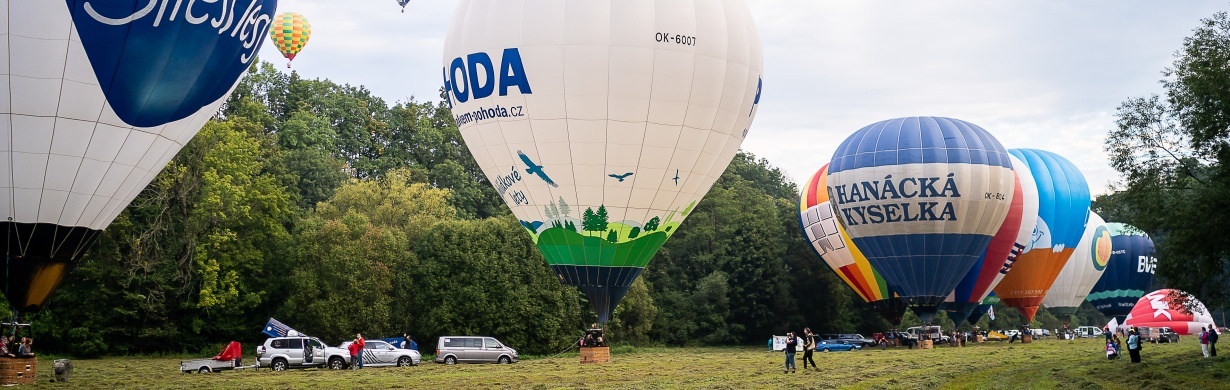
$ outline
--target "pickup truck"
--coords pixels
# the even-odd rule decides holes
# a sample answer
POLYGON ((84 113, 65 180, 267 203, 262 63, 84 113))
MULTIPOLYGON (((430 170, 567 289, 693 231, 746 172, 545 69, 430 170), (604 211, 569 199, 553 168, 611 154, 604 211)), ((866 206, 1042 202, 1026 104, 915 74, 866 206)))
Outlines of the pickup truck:
POLYGON ((207 359, 198 359, 181 361, 180 372, 183 373, 193 372, 202 373, 208 373, 239 368, 252 368, 242 366, 242 347, 240 343, 232 341, 215 357, 207 359))

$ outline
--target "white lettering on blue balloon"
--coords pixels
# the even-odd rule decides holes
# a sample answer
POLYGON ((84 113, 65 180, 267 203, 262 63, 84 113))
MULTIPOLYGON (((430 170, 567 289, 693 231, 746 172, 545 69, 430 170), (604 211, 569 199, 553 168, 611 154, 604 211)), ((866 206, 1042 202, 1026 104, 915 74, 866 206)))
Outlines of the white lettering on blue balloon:
POLYGON ((242 63, 247 64, 255 57, 254 49, 261 38, 265 36, 271 24, 270 16, 260 12, 264 5, 257 5, 257 0, 251 0, 238 19, 239 23, 234 23, 237 3, 242 0, 186 0, 175 0, 168 14, 167 9, 172 0, 149 0, 146 6, 125 17, 113 18, 100 14, 88 1, 84 5, 84 10, 93 20, 103 24, 114 26, 127 25, 147 17, 157 5, 158 11, 152 22, 152 27, 159 27, 163 21, 174 22, 182 9, 184 10, 184 18, 190 25, 200 25, 216 14, 216 18, 210 21, 211 27, 217 29, 220 36, 230 31, 229 35, 240 40, 248 51, 241 56, 242 63), (221 2, 221 6, 196 13, 194 7, 198 1, 209 4, 221 2))

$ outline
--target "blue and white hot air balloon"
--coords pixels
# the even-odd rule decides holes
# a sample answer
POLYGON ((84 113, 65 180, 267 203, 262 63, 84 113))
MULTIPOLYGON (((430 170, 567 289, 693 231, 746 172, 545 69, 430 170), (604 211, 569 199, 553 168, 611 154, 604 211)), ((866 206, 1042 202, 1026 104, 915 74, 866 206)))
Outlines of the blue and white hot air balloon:
POLYGON ((2 243, 6 257, 3 291, 15 314, 37 312, 97 237, 216 112, 253 60, 268 31, 277 0, 220 1, 90 0, 7 0, 0 9, 0 32, 7 47, 0 51, 2 72, 0 87, 0 209, 7 238, 2 243))
POLYGON ((836 202, 840 221, 855 243, 892 288, 928 323, 933 319, 938 307, 983 254, 1010 210, 1015 184, 1011 161, 1002 145, 984 129, 968 122, 943 117, 910 117, 882 121, 863 128, 848 138, 838 147, 830 166, 829 194, 836 202))

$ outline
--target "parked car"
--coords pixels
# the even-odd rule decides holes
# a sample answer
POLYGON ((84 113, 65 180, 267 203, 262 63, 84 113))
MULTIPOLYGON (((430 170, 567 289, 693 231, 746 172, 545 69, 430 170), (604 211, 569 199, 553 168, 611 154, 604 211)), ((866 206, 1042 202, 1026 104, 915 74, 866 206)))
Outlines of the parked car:
POLYGON ((466 363, 495 363, 506 364, 518 362, 518 354, 516 350, 503 344, 494 338, 482 336, 442 336, 438 339, 435 362, 447 364, 466 363))
POLYGON ((837 340, 845 342, 852 342, 862 347, 872 347, 876 345, 876 341, 875 340, 864 337, 860 334, 838 334, 837 340))
POLYGON ((1035 339, 1037 338, 1044 337, 1048 337, 1052 335, 1051 331, 1048 329, 1031 329, 1030 331, 1032 335, 1035 339))
POLYGON ((348 351, 338 348, 330 347, 315 337, 303 336, 288 336, 267 339, 264 344, 256 348, 256 357, 257 367, 269 367, 275 371, 283 371, 289 368, 299 368, 322 367, 334 356, 349 356, 348 351))
MULTIPOLYGON (((385 341, 381 340, 365 340, 364 348, 361 352, 363 359, 363 367, 377 367, 394 366, 401 367, 406 366, 416 366, 420 364, 421 360, 421 354, 414 350, 397 348, 385 341)), ((354 342, 348 341, 341 344, 339 348, 348 351, 350 345, 354 342)), ((342 366, 337 368, 348 368, 350 364, 349 359, 343 359, 342 366)), ((335 363, 331 357, 330 364, 330 368, 334 368, 335 363)))
POLYGON ((857 351, 862 349, 862 345, 858 345, 858 342, 850 342, 834 340, 823 340, 818 342, 815 350, 820 352, 841 351, 857 351))

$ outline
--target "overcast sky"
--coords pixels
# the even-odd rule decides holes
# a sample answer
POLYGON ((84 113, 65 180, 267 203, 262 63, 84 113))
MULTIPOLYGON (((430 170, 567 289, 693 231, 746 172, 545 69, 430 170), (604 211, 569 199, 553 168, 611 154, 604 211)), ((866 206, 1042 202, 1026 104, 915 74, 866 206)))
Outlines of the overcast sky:
MULTIPOLYGON (((1161 73, 1200 19, 1230 8, 1227 0, 1215 1, 1023 1, 873 1, 747 0, 759 27, 764 48, 765 86, 758 114, 743 148, 781 168, 798 183, 828 161, 839 142, 861 127, 881 120, 906 116, 948 116, 981 125, 1009 148, 1038 148, 1056 152, 1075 162, 1085 174, 1094 193, 1104 193, 1118 175, 1110 168, 1102 145, 1118 104, 1130 97, 1161 93, 1161 73)), ((299 75, 366 87, 391 103, 411 99, 436 101, 441 78, 443 39, 457 0, 413 0, 403 15, 394 0, 281 0, 278 11, 296 11, 308 18, 314 28, 310 41, 293 65, 299 75)), ((287 69, 272 45, 264 45, 261 56, 287 69)))

